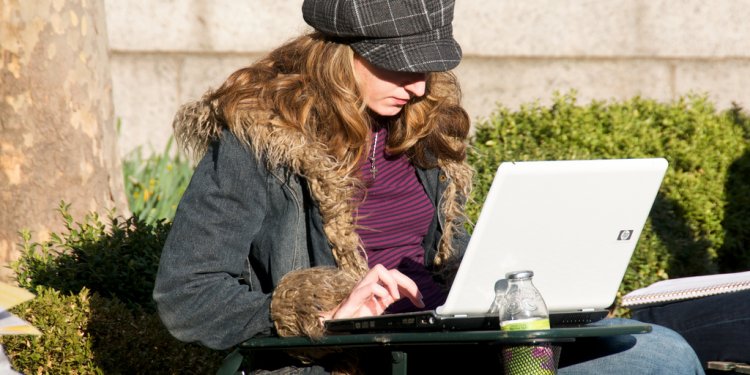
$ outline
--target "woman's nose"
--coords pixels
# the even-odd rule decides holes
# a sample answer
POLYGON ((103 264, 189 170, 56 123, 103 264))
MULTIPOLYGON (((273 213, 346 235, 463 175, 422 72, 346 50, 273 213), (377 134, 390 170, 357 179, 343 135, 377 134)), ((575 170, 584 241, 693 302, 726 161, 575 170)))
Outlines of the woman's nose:
POLYGON ((426 76, 422 75, 410 80, 408 83, 404 85, 404 89, 413 97, 420 97, 425 94, 426 84, 426 76))

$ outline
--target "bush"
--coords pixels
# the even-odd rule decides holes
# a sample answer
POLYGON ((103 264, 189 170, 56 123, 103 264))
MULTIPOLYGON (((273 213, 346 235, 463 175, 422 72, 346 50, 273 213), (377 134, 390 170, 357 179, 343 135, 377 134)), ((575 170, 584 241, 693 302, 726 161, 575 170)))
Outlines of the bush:
POLYGON ((52 235, 51 240, 45 243, 30 243, 30 233, 22 231, 21 256, 13 266, 20 285, 30 290, 39 285, 47 286, 67 294, 76 293, 85 287, 105 297, 115 297, 124 302, 150 311, 154 309, 151 294, 153 289, 161 251, 171 225, 163 220, 149 225, 135 215, 127 220, 110 215, 108 225, 95 213, 88 214, 81 223, 75 223, 68 211, 69 204, 61 203, 58 209, 65 223, 66 233, 52 235))
POLYGON ((49 288, 40 287, 34 291, 38 294, 36 298, 12 309, 15 314, 28 321, 42 332, 42 336, 4 336, 0 337, 14 369, 26 374, 102 374, 101 370, 95 363, 91 340, 86 331, 90 311, 88 290, 83 290, 78 295, 66 295, 49 288))
POLYGON ((138 309, 134 309, 116 299, 99 298, 96 294, 91 301, 92 311, 88 326, 88 333, 94 338, 93 345, 96 362, 103 369, 105 374, 215 374, 226 353, 209 349, 196 344, 189 344, 178 341, 167 331, 156 314, 138 309))
POLYGON ((15 308, 14 312, 40 329, 44 335, 37 338, 22 336, 1 338, 15 368, 27 373, 73 374, 154 374, 214 373, 218 367, 224 354, 193 344, 185 344, 173 338, 164 328, 156 314, 151 296, 162 247, 170 226, 162 220, 148 225, 136 216, 126 219, 111 217, 106 225, 95 213, 88 214, 81 223, 74 223, 68 212, 68 205, 61 203, 59 210, 65 223, 66 233, 52 235, 52 239, 45 243, 31 243, 29 233, 23 233, 21 257, 12 266, 18 277, 19 284, 37 293, 37 298, 15 308))
POLYGON ((730 118, 743 129, 746 148, 744 154, 730 165, 727 179, 725 192, 726 196, 722 226, 724 230, 724 242, 719 251, 719 269, 730 271, 746 271, 750 262, 750 231, 747 220, 750 216, 750 154, 747 150, 747 146, 750 142, 750 117, 743 113, 739 107, 735 107, 729 113, 730 118))
POLYGON ((747 137, 748 121, 740 108, 720 114, 705 97, 688 96, 670 103, 662 103, 637 97, 620 103, 593 102, 585 106, 577 105, 574 93, 556 96, 550 108, 531 103, 514 112, 500 107, 486 120, 477 125, 469 158, 477 173, 474 191, 469 209, 470 218, 476 219, 498 165, 501 161, 665 157, 670 165, 621 287, 621 293, 645 286, 659 279, 731 271, 750 268, 750 236, 746 228, 750 227, 748 178, 750 174, 747 137))
POLYGON ((37 298, 13 309, 14 313, 28 321, 43 332, 40 337, 22 336, 6 336, 1 339, 15 370, 28 374, 38 373, 51 374, 198 374, 215 373, 221 362, 222 354, 196 345, 178 342, 167 332, 155 314, 133 309, 114 298, 104 298, 84 288, 78 294, 68 295, 47 287, 40 286, 35 289, 37 298))

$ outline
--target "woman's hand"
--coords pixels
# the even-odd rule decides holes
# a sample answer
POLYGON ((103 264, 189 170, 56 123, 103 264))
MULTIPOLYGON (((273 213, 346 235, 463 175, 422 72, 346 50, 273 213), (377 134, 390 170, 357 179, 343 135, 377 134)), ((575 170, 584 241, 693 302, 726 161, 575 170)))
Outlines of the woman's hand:
POLYGON ((322 320, 344 318, 352 318, 379 315, 383 313, 388 306, 403 297, 409 298, 415 306, 420 308, 424 307, 422 296, 413 280, 395 269, 389 270, 379 264, 371 268, 361 281, 355 285, 351 292, 334 310, 321 314, 322 320))

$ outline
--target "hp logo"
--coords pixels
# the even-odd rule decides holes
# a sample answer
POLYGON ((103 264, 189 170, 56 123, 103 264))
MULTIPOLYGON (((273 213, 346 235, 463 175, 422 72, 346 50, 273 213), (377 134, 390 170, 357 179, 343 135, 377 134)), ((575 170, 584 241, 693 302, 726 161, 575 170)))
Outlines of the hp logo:
POLYGON ((633 232, 633 230, 621 230, 619 233, 617 240, 620 241, 626 241, 631 239, 633 232))

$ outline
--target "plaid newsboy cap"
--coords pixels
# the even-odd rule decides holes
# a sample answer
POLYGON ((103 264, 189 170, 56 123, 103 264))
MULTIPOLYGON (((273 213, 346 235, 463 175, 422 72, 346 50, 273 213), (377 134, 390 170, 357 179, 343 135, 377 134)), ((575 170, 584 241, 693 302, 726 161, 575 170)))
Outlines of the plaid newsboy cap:
POLYGON ((361 56, 374 65, 388 70, 414 72, 448 71, 459 64, 462 54, 460 46, 452 36, 452 23, 455 0, 304 0, 302 7, 304 21, 323 34, 348 44, 361 56))

